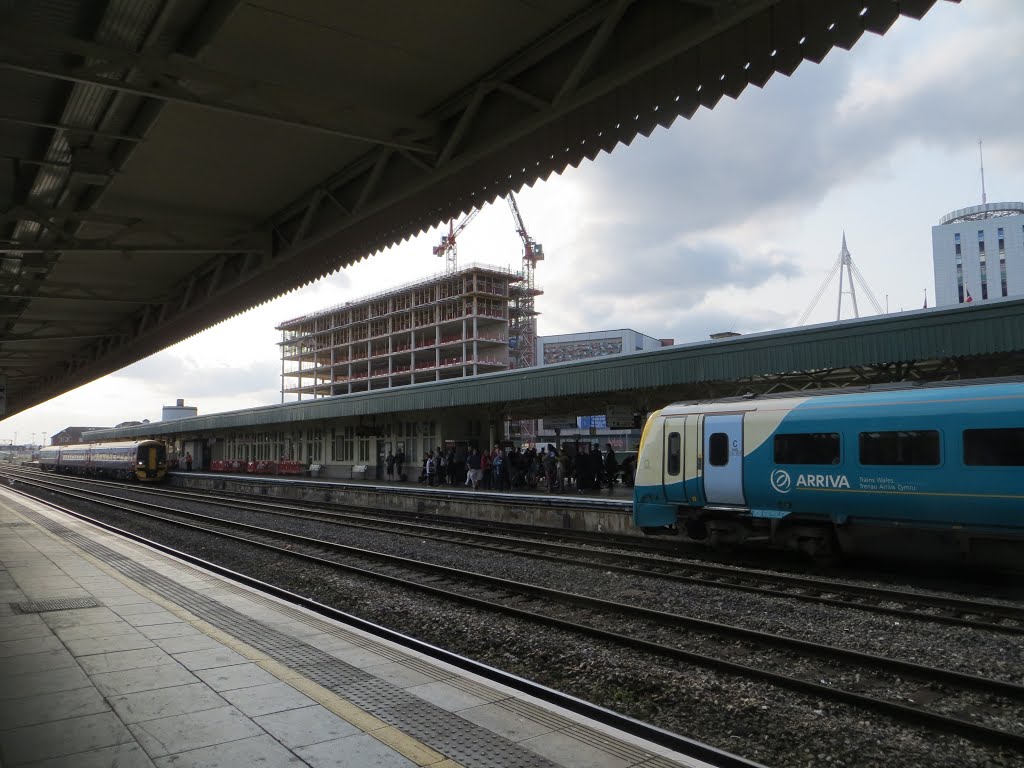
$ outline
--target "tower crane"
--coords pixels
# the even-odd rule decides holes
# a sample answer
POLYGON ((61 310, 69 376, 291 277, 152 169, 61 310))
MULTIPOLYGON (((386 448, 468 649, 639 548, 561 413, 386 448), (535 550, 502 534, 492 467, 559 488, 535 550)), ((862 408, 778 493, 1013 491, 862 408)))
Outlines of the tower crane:
POLYGON ((442 235, 439 245, 433 248, 434 256, 446 256, 446 274, 454 273, 457 269, 457 249, 456 238, 476 216, 479 212, 479 208, 473 208, 456 225, 453 220, 449 220, 449 232, 442 235))
POLYGON ((535 297, 541 293, 536 287, 535 280, 536 263, 544 258, 543 246, 530 237, 513 193, 509 192, 506 198, 513 217, 517 232, 523 243, 522 270, 523 280, 515 294, 517 299, 513 336, 516 340, 514 355, 514 368, 531 367, 535 364, 536 322, 535 297))

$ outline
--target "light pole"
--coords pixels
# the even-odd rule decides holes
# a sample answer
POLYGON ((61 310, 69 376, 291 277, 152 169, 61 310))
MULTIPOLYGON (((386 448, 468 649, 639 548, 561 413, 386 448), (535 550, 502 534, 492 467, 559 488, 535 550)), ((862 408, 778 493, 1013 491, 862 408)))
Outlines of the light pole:
POLYGON ((47 433, 46 432, 42 432, 41 445, 41 447, 45 447, 46 443, 46 437, 47 433))

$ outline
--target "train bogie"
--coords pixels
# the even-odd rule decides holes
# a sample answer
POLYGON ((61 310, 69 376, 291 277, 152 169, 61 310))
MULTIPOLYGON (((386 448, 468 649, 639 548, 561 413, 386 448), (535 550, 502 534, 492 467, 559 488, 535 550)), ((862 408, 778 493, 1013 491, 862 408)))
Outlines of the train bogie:
POLYGON ((752 398, 729 402, 673 405, 651 415, 643 435, 634 492, 634 523, 649 533, 679 535, 719 548, 761 542, 822 556, 837 551, 850 554, 879 554, 924 560, 1017 563, 1024 537, 1024 383, 1009 382, 804 396, 752 398))
POLYGON ((46 447, 40 451, 39 466, 45 471, 148 482, 157 482, 165 478, 167 466, 167 450, 163 443, 153 440, 118 443, 103 443, 46 447))

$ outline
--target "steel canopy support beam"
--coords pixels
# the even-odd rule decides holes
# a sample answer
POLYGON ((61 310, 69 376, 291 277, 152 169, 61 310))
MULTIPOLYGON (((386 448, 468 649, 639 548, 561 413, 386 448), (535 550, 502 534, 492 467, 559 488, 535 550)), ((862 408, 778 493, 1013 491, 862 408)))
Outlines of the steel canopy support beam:
POLYGON ((296 118, 232 106, 224 103, 217 103, 197 97, 191 97, 181 90, 171 93, 157 88, 133 85, 106 78, 77 74, 72 71, 0 58, 0 67, 33 75, 63 80, 154 99, 278 124, 306 129, 364 143, 381 145, 417 153, 432 154, 432 150, 415 143, 403 142, 326 124, 300 120, 296 118))

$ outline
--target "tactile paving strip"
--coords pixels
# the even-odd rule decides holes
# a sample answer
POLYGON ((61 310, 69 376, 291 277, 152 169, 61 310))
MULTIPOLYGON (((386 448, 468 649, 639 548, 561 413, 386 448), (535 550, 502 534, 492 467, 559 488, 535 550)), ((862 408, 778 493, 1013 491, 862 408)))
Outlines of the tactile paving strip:
POLYGON ((45 600, 16 603, 11 603, 11 606, 16 613, 24 614, 49 612, 87 608, 101 607, 101 604, 91 597, 77 597, 75 598, 57 598, 45 600))
POLYGON ((266 653, 274 660, 289 666, 325 688, 334 692, 383 721, 468 768, 559 768, 556 764, 496 734, 390 684, 295 638, 278 631, 179 583, 20 504, 11 502, 18 511, 47 530, 113 567, 118 571, 225 632, 266 653), (287 660, 297 655, 299 664, 287 660))

